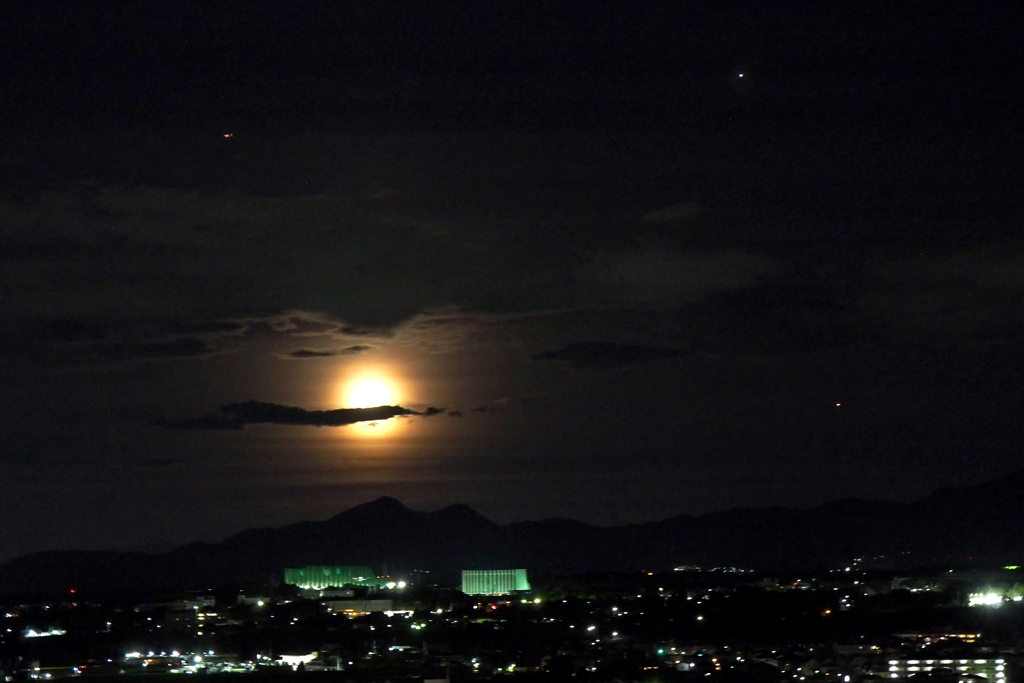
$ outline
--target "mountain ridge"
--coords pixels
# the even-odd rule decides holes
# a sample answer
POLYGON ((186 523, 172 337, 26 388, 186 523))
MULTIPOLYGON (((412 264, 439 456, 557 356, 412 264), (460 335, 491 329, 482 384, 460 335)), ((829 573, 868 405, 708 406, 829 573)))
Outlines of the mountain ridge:
POLYGON ((73 550, 51 550, 15 558, 0 565, 0 594, 85 590, 198 588, 224 584, 263 583, 279 580, 285 566, 347 564, 386 567, 394 573, 416 569, 429 570, 441 583, 457 584, 460 569, 526 567, 533 575, 556 575, 595 571, 667 570, 679 565, 738 566, 765 570, 834 568, 862 556, 884 566, 1019 564, 1024 560, 1024 470, 979 484, 939 489, 911 503, 847 498, 803 509, 778 506, 763 508, 742 507, 698 515, 679 515, 651 522, 605 527, 565 518, 498 524, 463 503, 431 511, 413 510, 388 495, 356 506, 324 520, 243 530, 217 543, 193 542, 163 553, 73 550))

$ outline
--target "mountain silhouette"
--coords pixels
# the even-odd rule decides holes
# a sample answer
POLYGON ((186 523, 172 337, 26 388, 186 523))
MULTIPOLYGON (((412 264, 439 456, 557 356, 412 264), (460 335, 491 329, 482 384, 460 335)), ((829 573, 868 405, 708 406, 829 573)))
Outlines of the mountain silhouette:
POLYGON ((913 503, 848 499, 808 508, 743 508, 618 527, 601 527, 563 518, 498 525, 464 504, 429 512, 411 510, 396 499, 385 497, 352 508, 326 520, 242 531, 218 543, 192 543, 164 553, 96 551, 50 551, 19 557, 0 566, 0 594, 49 593, 71 590, 179 590, 280 581, 285 567, 313 565, 368 565, 395 575, 415 569, 428 571, 437 583, 457 584, 461 569, 526 567, 536 577, 596 571, 667 570, 679 565, 734 566, 765 570, 837 568, 857 557, 888 568, 935 566, 987 566, 1024 563, 1024 474, 1023 470, 979 485, 941 489, 913 503))

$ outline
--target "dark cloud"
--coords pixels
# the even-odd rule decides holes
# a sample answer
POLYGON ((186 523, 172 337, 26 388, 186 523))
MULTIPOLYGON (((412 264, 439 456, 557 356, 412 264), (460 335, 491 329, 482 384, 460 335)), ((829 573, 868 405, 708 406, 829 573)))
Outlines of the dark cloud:
MULTIPOLYGON (((606 208, 633 216, 641 212, 615 206, 606 186, 619 183, 618 166, 646 157, 648 142, 634 139, 625 151, 608 150, 612 157, 587 185, 571 163, 565 169, 564 188, 547 188, 547 179, 524 177, 509 169, 540 168, 552 155, 541 139, 522 135, 494 149, 491 139, 422 135, 403 142, 406 151, 394 152, 392 140, 368 139, 354 151, 347 136, 319 140, 317 149, 346 150, 386 177, 394 172, 381 166, 380 154, 401 156, 403 195, 367 203, 357 199, 376 178, 351 178, 330 166, 337 187, 303 195, 252 187, 248 162, 222 171, 240 185, 230 190, 209 184, 191 188, 187 173, 141 185, 114 178, 89 193, 86 212, 80 190, 63 188, 36 192, 23 201, 0 200, 0 220, 16 248, 17 262, 0 262, 1 314, 55 318, 74 315, 86 321, 165 320, 264 321, 273 331, 296 336, 379 335, 420 313, 452 305, 467 311, 511 313, 633 303, 673 305, 746 284, 773 270, 772 262, 761 255, 736 251, 689 253, 661 244, 636 244, 630 227, 610 227, 593 217, 606 208), (523 214, 533 196, 550 208, 565 228, 553 229, 551 216, 523 214), (552 206, 550 197, 563 191, 576 193, 563 206, 552 206), (42 233, 49 247, 28 249, 42 233), (462 169, 472 166, 480 171, 468 180, 462 169), (513 182, 520 192, 495 193, 513 182), (287 313, 295 310, 320 312, 319 316, 287 313), (452 160, 438 168, 438 156, 452 160)), ((206 140, 183 139, 153 152, 149 168, 205 163, 206 140)), ((594 143, 570 138, 563 141, 556 166, 594 143)), ((145 141, 107 140, 114 156, 127 155, 145 141)), ((306 157, 306 143, 293 140, 281 143, 295 153, 294 164, 306 157)))
MULTIPOLYGON (((539 139, 523 135, 493 151, 489 141, 425 135, 410 137, 394 155, 411 158, 396 178, 351 178, 325 165, 337 186, 301 196, 254 190, 244 168, 224 168, 224 175, 239 179, 239 189, 192 188, 183 179, 167 178, 148 187, 112 180, 84 194, 79 188, 45 190, 18 201, 0 198, 0 219, 12 248, 0 262, 0 314, 31 319, 78 319, 48 331, 58 341, 99 340, 108 325, 141 320, 166 336, 231 335, 263 324, 276 333, 293 336, 339 338, 332 344, 344 345, 346 336, 381 336, 426 311, 456 307, 456 323, 473 314, 502 314, 590 308, 674 310, 786 279, 793 268, 873 261, 851 285, 868 293, 863 299, 902 327, 914 320, 931 327, 947 313, 946 298, 959 297, 965 310, 980 296, 993 320, 1016 305, 1017 284, 985 277, 1020 265, 996 253, 946 260, 935 268, 973 271, 977 277, 941 282, 936 270, 883 255, 894 237, 880 228, 851 223, 837 198, 824 210, 804 186, 814 180, 806 171, 787 181, 780 199, 743 170, 736 182, 753 186, 751 199, 729 194, 680 203, 631 182, 626 171, 653 158, 658 168, 675 169, 674 157, 641 136, 624 137, 618 151, 602 140, 565 138, 553 153, 539 139), (367 204, 358 198, 375 182, 403 188, 401 194, 367 204), (508 168, 545 168, 566 186, 548 189, 546 177, 510 177, 508 168), (587 179, 564 160, 607 156, 587 179), (781 207, 794 214, 767 220, 761 213, 781 207), (522 193, 497 192, 518 181, 522 193), (480 175, 468 179, 459 169, 478 168, 480 175), (533 204, 547 208, 534 216, 523 207, 533 204), (437 169, 437 157, 453 160, 437 169)), ((153 167, 198 162, 206 144, 186 139, 150 154, 153 167)), ((393 173, 376 160, 388 146, 380 139, 368 139, 351 152, 382 177, 393 173)), ((713 160, 733 142, 704 147, 683 175, 721 172, 713 160)), ((433 315, 419 321, 425 335, 440 336, 452 316, 433 315)), ((348 139, 327 137, 315 143, 324 149, 349 150, 348 139)), ((303 141, 281 141, 299 160, 311 151, 303 141)), ((809 155, 796 145, 788 168, 801 169, 809 155)), ((110 143, 122 154, 144 142, 126 139, 110 143)), ((911 226, 898 237, 901 244, 928 232, 911 226)), ((864 178, 850 192, 870 193, 864 178)), ((673 185, 675 170, 655 184, 673 185)))
POLYGON ((662 209, 650 211, 641 216, 643 221, 653 223, 685 221, 692 221, 701 219, 705 217, 705 210, 701 205, 694 202, 689 202, 670 206, 662 209))
POLYGON ((365 336, 378 337, 388 337, 392 333, 390 328, 354 325, 348 324, 339 328, 338 332, 344 335, 348 336, 367 337, 365 336))
MULTIPOLYGON (((674 307, 771 279, 788 260, 783 244, 808 236, 833 245, 869 235, 882 243, 934 231, 913 225, 920 213, 960 215, 935 231, 960 236, 975 230, 960 218, 1019 214, 1017 149, 996 132, 1012 117, 1013 79, 968 68, 966 81, 920 67, 961 57, 959 31, 933 33, 924 62, 891 60, 890 89, 863 77, 848 61, 818 75, 793 51, 742 85, 722 79, 744 38, 712 50, 718 35, 747 35, 754 25, 718 19, 681 41, 670 31, 646 36, 652 27, 702 26, 704 22, 656 20, 664 9, 622 23, 572 54, 579 69, 562 66, 559 10, 538 30, 518 31, 532 46, 511 81, 503 77, 504 58, 474 67, 392 71, 378 40, 364 39, 368 80, 340 91, 316 86, 318 70, 352 45, 309 36, 316 64, 285 58, 278 72, 246 81, 231 67, 192 69, 224 46, 216 31, 167 49, 182 59, 134 59, 135 78, 123 78, 121 58, 73 72, 98 87, 77 86, 80 102, 54 79, 7 78, 25 93, 5 100, 27 106, 32 136, 9 132, 0 150, 4 174, 26 190, 16 199, 0 199, 0 312, 54 317, 82 310, 88 318, 243 317, 297 308, 328 312, 348 325, 336 331, 390 328, 429 308, 453 304, 468 310, 505 313, 607 306, 674 307), (52 134, 53 126, 38 126, 38 110, 80 121, 86 134, 52 134), (972 112, 986 125, 955 133, 972 112), (238 137, 225 142, 218 127, 230 119, 238 137), (82 104, 106 124, 102 133, 81 112, 82 104), (148 121, 137 133, 112 121, 148 121), (943 131, 938 124, 954 114, 958 128, 943 131), (704 58, 667 58, 687 54, 697 43, 704 58), (162 65, 157 79, 142 76, 153 63, 162 65), (928 126, 902 119, 914 111, 928 126), (651 244, 636 229, 664 238, 651 244)), ((774 18, 792 35, 831 54, 846 45, 875 45, 853 58, 862 67, 894 44, 898 54, 914 43, 889 26, 915 26, 921 17, 884 18, 885 30, 858 29, 859 38, 825 45, 842 19, 828 15, 829 30, 813 30, 781 13, 774 18)), ((431 40, 428 64, 464 65, 466 54, 496 54, 512 29, 504 20, 471 48, 431 40)), ((63 51, 23 50, 19 64, 76 58, 63 51)), ((291 334, 332 334, 335 328, 296 325, 291 334)), ((633 16, 632 4, 605 17, 633 16)), ((151 20, 142 36, 167 24, 151 20)))
POLYGON ((226 335, 230 336, 243 334, 249 326, 245 323, 238 321, 213 321, 184 322, 168 321, 162 322, 159 326, 159 330, 167 334, 188 335, 226 335))
POLYGON ((793 263, 776 277, 749 287, 720 292, 677 309, 677 345, 696 353, 738 355, 791 355, 856 348, 900 347, 906 344, 937 346, 1024 342, 1024 245, 1008 242, 995 245, 930 251, 925 249, 897 259, 871 258, 793 263))
POLYGON ((107 321, 84 320, 75 318, 59 318, 41 322, 37 327, 33 335, 37 340, 53 343, 98 342, 103 341, 113 343, 119 342, 155 340, 165 342, 170 339, 189 337, 215 338, 225 336, 236 336, 245 332, 248 326, 246 322, 212 320, 204 321, 155 320, 143 323, 126 324, 107 321))
POLYGON ((489 401, 472 409, 475 412, 485 413, 500 410, 508 406, 514 398, 510 396, 506 396, 501 398, 489 401))
MULTIPOLYGON (((169 254, 167 247, 156 243, 133 240, 119 234, 102 231, 97 232, 88 239, 80 239, 60 234, 54 231, 45 230, 35 235, 35 239, 10 239, 3 242, 3 249, 0 256, 0 262, 29 264, 33 262, 59 259, 84 263, 130 257, 139 258, 169 254)), ((111 218, 110 212, 99 212, 93 213, 77 212, 72 209, 69 213, 77 218, 91 220, 111 218)))
POLYGON ((247 424, 267 424, 325 426, 343 426, 363 422, 379 421, 402 416, 421 416, 428 417, 445 412, 443 408, 429 407, 421 412, 399 406, 381 406, 369 408, 353 408, 329 410, 307 410, 303 408, 251 400, 244 402, 226 405, 218 409, 220 414, 180 419, 161 419, 156 422, 160 426, 176 429, 241 429, 247 424))
POLYGON ((460 418, 464 416, 463 412, 459 410, 452 410, 448 412, 448 416, 460 418))
POLYGON ((733 292, 723 292, 705 301, 679 310, 678 317, 680 342, 695 353, 734 355, 781 355, 833 350, 870 343, 883 343, 877 324, 859 301, 856 288, 846 290, 829 283, 825 277, 791 277, 733 292))
POLYGON ((103 326, 94 322, 88 322, 67 318, 44 322, 39 328, 39 340, 57 343, 91 341, 101 341, 106 335, 106 331, 103 326))
POLYGON ((153 359, 190 357, 208 355, 216 352, 204 340, 193 337, 180 337, 169 341, 161 342, 147 342, 136 344, 122 344, 113 346, 112 358, 127 360, 138 359, 153 359))
POLYGON ((551 360, 567 362, 578 368, 610 368, 652 361, 682 357, 688 354, 680 349, 655 348, 646 346, 611 343, 590 342, 570 344, 556 351, 539 353, 531 357, 535 360, 551 360))
POLYGON ((286 354, 282 357, 295 359, 324 358, 342 355, 337 350, 329 349, 323 349, 319 350, 313 349, 297 349, 286 354))
POLYGON ((576 271, 577 284, 587 292, 588 302, 608 306, 626 305, 665 308, 700 301, 718 293, 744 289, 773 277, 781 268, 777 260, 762 254, 736 250, 687 251, 658 245, 607 250, 592 254, 576 271))
POLYGON ((132 341, 82 341, 48 344, 27 344, 15 349, 10 357, 18 358, 45 365, 74 365, 116 363, 149 360, 167 360, 204 357, 220 353, 222 349, 211 346, 206 340, 195 337, 178 337, 172 339, 132 341))
POLYGON ((199 358, 222 353, 239 345, 248 326, 245 322, 211 320, 207 321, 157 320, 138 321, 109 319, 92 320, 76 317, 64 317, 34 321, 24 316, 0 317, 0 362, 17 364, 22 363, 58 366, 115 363, 143 360, 199 358))
POLYGON ((1020 242, 1004 242, 970 248, 934 252, 923 250, 909 257, 876 265, 868 271, 865 300, 889 334, 918 340, 940 340, 964 343, 998 340, 1024 341, 1024 245, 1020 242))
POLYGON ((276 332, 289 334, 291 336, 320 336, 337 332, 339 327, 338 322, 319 315, 306 313, 296 313, 275 317, 268 321, 269 327, 276 332))
POLYGON ((148 468, 164 468, 185 462, 186 460, 178 458, 166 457, 168 458, 153 458, 140 461, 135 464, 139 467, 148 468))
POLYGON ((373 347, 362 345, 354 345, 342 348, 332 349, 298 349, 283 355, 284 358, 293 359, 329 358, 338 356, 355 355, 369 350, 373 347))
POLYGON ((533 400, 542 397, 547 396, 549 392, 537 392, 535 393, 516 395, 509 395, 488 401, 472 409, 473 412, 485 413, 492 412, 499 412, 508 408, 515 403, 533 400))

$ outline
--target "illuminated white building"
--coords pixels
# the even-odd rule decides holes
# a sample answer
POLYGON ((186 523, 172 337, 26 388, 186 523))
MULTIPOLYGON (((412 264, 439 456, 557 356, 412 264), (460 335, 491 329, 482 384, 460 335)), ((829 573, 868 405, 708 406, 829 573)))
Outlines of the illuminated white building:
POLYGON ((530 589, 525 569, 503 569, 499 570, 462 570, 462 591, 468 595, 506 595, 518 591, 526 591, 530 589))
POLYGON ((962 683, 967 683, 972 680, 968 676, 979 676, 995 683, 1006 683, 1006 660, 1001 658, 978 658, 976 659, 891 659, 888 663, 888 671, 890 679, 907 679, 916 674, 935 671, 947 671, 954 672, 962 683))
POLYGON ((997 592, 990 591, 986 592, 980 592, 970 593, 968 597, 968 605, 974 607, 980 606, 997 607, 1001 606, 1004 601, 1002 594, 997 592))

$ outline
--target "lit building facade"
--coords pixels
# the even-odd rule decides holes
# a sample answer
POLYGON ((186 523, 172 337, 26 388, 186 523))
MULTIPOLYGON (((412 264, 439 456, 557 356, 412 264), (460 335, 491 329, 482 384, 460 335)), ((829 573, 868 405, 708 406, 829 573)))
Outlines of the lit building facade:
POLYGON ((284 574, 284 582, 305 589, 322 589, 332 587, 342 587, 348 585, 380 587, 382 582, 368 566, 309 566, 301 568, 286 568, 284 574))
POLYGON ((978 658, 976 659, 893 659, 889 660, 888 672, 891 679, 907 679, 917 674, 941 670, 955 673, 959 681, 974 681, 978 679, 968 677, 979 676, 995 683, 1006 683, 1006 660, 1001 658, 978 658))
POLYGON ((505 595, 517 591, 529 591, 530 587, 525 569, 503 569, 499 570, 462 570, 462 592, 468 595, 505 595))

